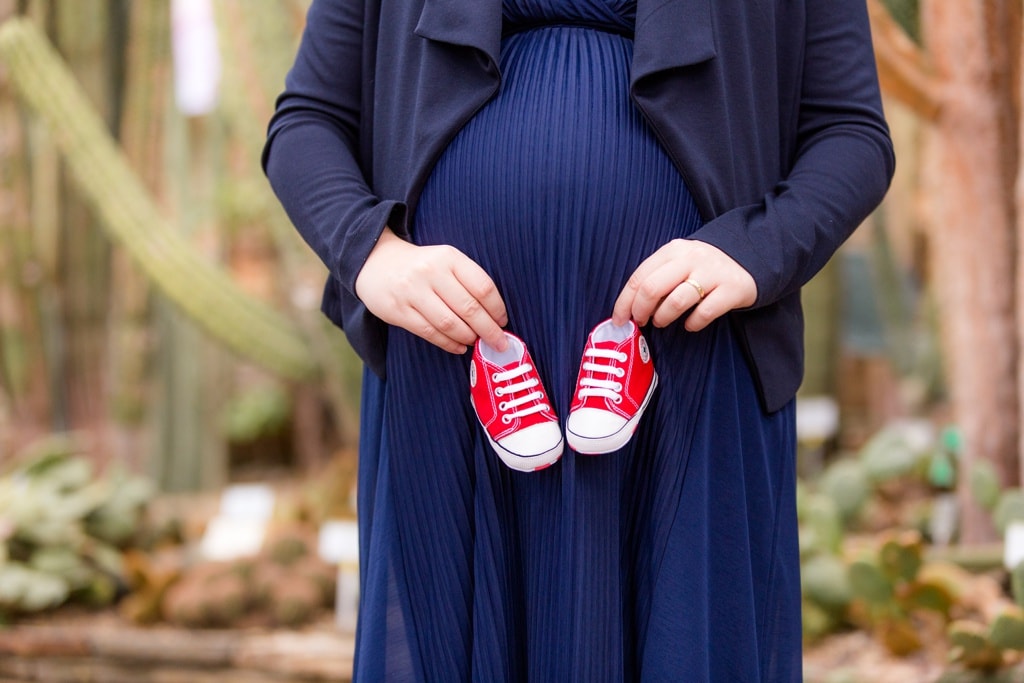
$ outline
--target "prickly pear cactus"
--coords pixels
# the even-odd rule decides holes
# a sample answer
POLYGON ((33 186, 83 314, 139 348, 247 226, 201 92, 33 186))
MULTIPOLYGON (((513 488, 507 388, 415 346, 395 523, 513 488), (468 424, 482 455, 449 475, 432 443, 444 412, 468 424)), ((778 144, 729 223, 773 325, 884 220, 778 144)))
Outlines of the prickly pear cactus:
POLYGON ((843 523, 848 524, 856 518, 867 501, 872 491, 872 485, 865 467, 860 462, 853 460, 838 460, 827 468, 823 474, 820 483, 821 492, 835 503, 843 523))
POLYGON ((951 644, 950 657, 951 661, 960 663, 968 668, 990 671, 1002 667, 1004 663, 1004 651, 990 642, 988 630, 984 625, 968 621, 956 621, 951 624, 948 631, 948 636, 951 644))
POLYGON ((1024 651, 1024 612, 1017 606, 1005 608, 1002 613, 998 615, 990 627, 988 635, 989 642, 996 647, 1006 650, 1024 651))

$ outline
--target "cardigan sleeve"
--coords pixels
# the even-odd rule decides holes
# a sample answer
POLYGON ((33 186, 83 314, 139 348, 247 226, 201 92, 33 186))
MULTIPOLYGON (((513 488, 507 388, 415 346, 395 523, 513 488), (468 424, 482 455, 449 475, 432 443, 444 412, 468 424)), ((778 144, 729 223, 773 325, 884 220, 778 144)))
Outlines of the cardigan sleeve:
POLYGON ((325 264, 333 279, 354 299, 356 279, 368 255, 394 213, 404 211, 402 202, 379 199, 370 189, 360 151, 360 113, 364 86, 363 65, 363 2, 356 0, 313 0, 301 42, 294 64, 286 77, 284 92, 278 97, 262 155, 262 165, 272 187, 301 236, 325 264))
POLYGON ((806 3, 806 39, 803 48, 802 73, 794 159, 785 177, 756 204, 735 207, 710 221, 691 237, 717 246, 741 264, 753 276, 759 291, 755 307, 769 305, 795 292, 813 276, 884 197, 895 167, 893 148, 883 113, 865 3, 860 0, 811 0, 806 3))

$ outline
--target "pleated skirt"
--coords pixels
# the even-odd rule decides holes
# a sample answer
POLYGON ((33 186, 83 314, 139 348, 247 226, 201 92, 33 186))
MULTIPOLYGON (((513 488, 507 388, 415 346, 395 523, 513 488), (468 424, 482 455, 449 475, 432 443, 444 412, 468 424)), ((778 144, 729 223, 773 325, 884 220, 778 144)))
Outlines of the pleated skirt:
MULTIPOLYGON (((469 356, 453 356, 400 329, 389 329, 386 382, 367 372, 362 403, 359 486, 362 597, 356 649, 356 681, 604 682, 649 681, 797 683, 801 678, 799 563, 795 506, 794 406, 769 415, 762 411, 750 371, 726 319, 697 334, 679 324, 645 330, 661 383, 633 439, 620 452, 590 457, 567 451, 556 465, 536 473, 510 471, 491 449, 471 409, 468 386, 469 356)), ((564 426, 587 333, 611 313, 612 305, 633 269, 657 248, 698 228, 702 221, 682 178, 629 98, 630 39, 593 28, 557 25, 524 30, 503 40, 501 92, 452 140, 431 174, 416 211, 412 236, 418 244, 452 244, 478 262, 494 279, 508 308, 509 330, 524 339, 564 426)))

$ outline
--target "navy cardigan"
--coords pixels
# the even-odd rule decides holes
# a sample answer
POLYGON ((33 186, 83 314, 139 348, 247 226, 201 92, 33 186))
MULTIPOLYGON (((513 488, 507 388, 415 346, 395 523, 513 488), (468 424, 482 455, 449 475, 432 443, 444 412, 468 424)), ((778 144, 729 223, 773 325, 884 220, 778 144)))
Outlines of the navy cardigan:
MULTIPOLYGON (((691 237, 720 247, 752 274, 759 292, 754 307, 729 314, 743 344, 767 412, 783 407, 795 394, 803 373, 803 323, 798 291, 883 198, 894 169, 893 149, 883 114, 864 0, 638 0, 630 93, 688 185, 706 224, 691 237)), ((354 281, 385 225, 408 237, 417 200, 436 159, 457 132, 500 88, 501 0, 313 0, 300 48, 269 126, 263 161, 265 171, 295 226, 329 269, 322 310, 345 331, 351 344, 370 369, 383 377, 387 326, 367 311, 355 295, 354 281)))

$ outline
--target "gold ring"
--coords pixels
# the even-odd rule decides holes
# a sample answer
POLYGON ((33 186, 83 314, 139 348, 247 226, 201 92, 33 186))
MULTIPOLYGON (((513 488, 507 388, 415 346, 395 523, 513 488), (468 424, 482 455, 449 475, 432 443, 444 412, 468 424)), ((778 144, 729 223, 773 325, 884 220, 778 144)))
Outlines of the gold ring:
POLYGON ((699 282, 691 278, 684 281, 684 283, 689 285, 694 288, 700 300, 704 299, 706 294, 705 291, 699 282))

